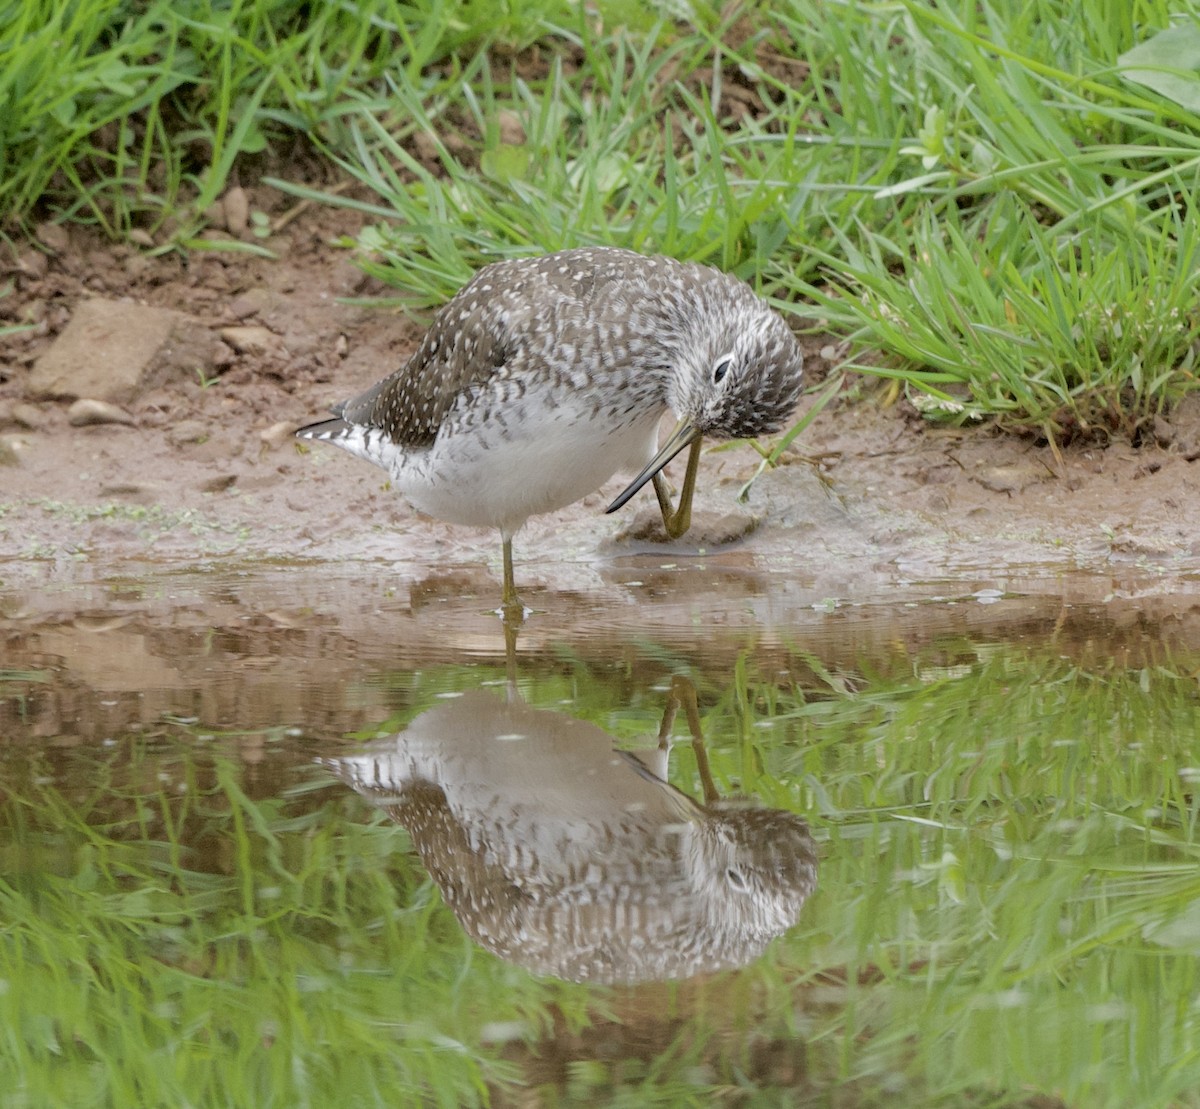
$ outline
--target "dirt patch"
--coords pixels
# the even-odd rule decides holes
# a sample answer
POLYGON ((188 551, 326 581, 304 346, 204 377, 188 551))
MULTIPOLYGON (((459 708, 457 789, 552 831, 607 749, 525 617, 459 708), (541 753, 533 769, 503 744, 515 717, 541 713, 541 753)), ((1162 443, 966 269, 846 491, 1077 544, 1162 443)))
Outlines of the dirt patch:
MULTIPOLYGON (((300 449, 289 431, 391 371, 414 348, 421 326, 394 309, 355 307, 343 299, 397 295, 358 270, 334 241, 357 230, 360 216, 311 206, 267 241, 275 260, 229 251, 148 257, 75 228, 14 246, 2 260, 13 287, 0 301, 4 322, 33 324, 31 331, 5 337, 0 367, 0 574, 8 585, 37 580, 100 579, 142 559, 188 565, 255 560, 377 561, 388 565, 394 589, 418 606, 469 581, 486 596, 498 573, 498 538, 419 518, 385 488, 384 474, 335 450, 300 449), (33 369, 87 302, 156 308, 185 314, 208 331, 213 344, 203 360, 187 354, 145 380, 143 388, 119 394, 130 423, 70 423, 71 392, 58 385, 49 400, 33 369)), ((978 429, 946 430, 923 423, 902 404, 885 409, 870 401, 839 404, 824 411, 779 468, 759 477, 742 504, 736 493, 757 468, 758 456, 748 447, 705 454, 697 529, 675 545, 656 545, 629 509, 610 522, 602 509, 620 481, 561 512, 532 521, 517 539, 518 579, 527 589, 614 598, 613 559, 649 551, 663 564, 704 554, 715 568, 803 578, 830 597, 851 596, 866 586, 978 574, 1009 574, 1031 566, 1133 573, 1164 591, 1190 592, 1200 561, 1200 516, 1192 511, 1200 487, 1200 403, 1187 402, 1155 426, 1157 444, 1136 449, 1123 442, 1052 452, 1048 447, 978 429)), ((828 370, 829 338, 806 339, 809 371, 816 380, 828 370)), ((248 190, 253 209, 277 214, 291 202, 265 188, 248 190)))

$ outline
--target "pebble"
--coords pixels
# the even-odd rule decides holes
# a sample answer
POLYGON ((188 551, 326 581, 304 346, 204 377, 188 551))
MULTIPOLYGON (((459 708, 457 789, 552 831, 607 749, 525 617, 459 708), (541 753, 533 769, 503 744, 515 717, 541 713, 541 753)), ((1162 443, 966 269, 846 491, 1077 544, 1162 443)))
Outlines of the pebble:
POLYGON ((420 160, 427 163, 437 162, 439 155, 439 145, 432 133, 425 131, 416 131, 411 137, 412 144, 415 149, 420 160))
POLYGON ((20 272, 36 280, 44 277, 48 270, 48 260, 45 254, 37 250, 30 250, 22 254, 17 262, 20 272))
POLYGON ((36 239, 49 249, 57 253, 62 253, 68 250, 70 243, 70 236, 68 230, 62 225, 47 221, 37 225, 35 232, 36 239))
POLYGON ((972 479, 989 491, 1000 493, 1022 492, 1030 486, 1051 480, 1051 475, 1044 466, 1030 463, 1018 463, 1010 465, 991 466, 976 474, 972 474, 972 479))
MULTIPOLYGON (((169 381, 175 384, 195 377, 198 367, 211 376, 217 338, 202 321, 177 311, 104 298, 86 298, 76 303, 65 328, 38 356, 24 386, 29 397, 90 398, 123 405, 135 402, 140 395, 169 381)), ((47 321, 53 328, 52 313, 47 321)))
POLYGON ((359 294, 371 279, 365 271, 353 263, 342 259, 336 263, 329 275, 329 288, 340 296, 353 296, 359 294))
POLYGON ((272 450, 277 449, 292 438, 297 425, 290 422, 278 422, 260 432, 259 439, 268 448, 272 450))
POLYGON ((133 425, 135 421, 131 415, 117 405, 90 398, 81 398, 73 403, 67 411, 68 423, 74 427, 109 424, 133 425))
POLYGON ((1155 415, 1152 426, 1153 435, 1158 446, 1165 449, 1173 443, 1175 438, 1175 431, 1169 422, 1160 415, 1155 415))
POLYGON ((28 430, 40 430, 44 425, 43 413, 36 406, 26 403, 20 402, 13 405, 9 414, 12 421, 28 430))
MULTIPOLYGON (((694 509, 691 526, 685 537, 675 541, 681 549, 719 547, 734 543, 752 534, 759 525, 759 518, 749 512, 736 510, 723 514, 701 509, 694 509)), ((656 508, 642 509, 612 537, 616 543, 649 542, 657 544, 669 543, 664 530, 660 511, 656 508)))
POLYGON ((245 232, 249 222, 250 207, 248 195, 242 187, 234 186, 225 193, 222 203, 225 227, 232 234, 240 236, 245 232))
POLYGON ((119 482, 102 486, 99 491, 100 497, 111 497, 118 496, 144 503, 150 503, 155 500, 160 499, 164 491, 162 487, 155 484, 136 482, 119 482))
POLYGON ((186 420, 172 426, 167 433, 167 440, 177 448, 185 445, 203 442, 208 438, 209 430, 206 424, 197 420, 186 420))
POLYGON ((501 143, 518 146, 526 144, 527 139, 526 132, 520 117, 516 112, 510 109, 501 109, 497 114, 501 143))
POLYGON ((237 474, 223 474, 216 477, 211 478, 201 483, 199 487, 201 492, 208 493, 219 493, 227 490, 234 485, 237 480, 237 474))
POLYGON ((0 466, 4 466, 15 467, 20 465, 20 460, 17 448, 16 443, 7 437, 0 436, 0 466))
POLYGON ((268 289, 261 287, 255 287, 245 291, 232 299, 228 305, 228 313, 236 319, 244 319, 256 315, 271 305, 272 295, 268 289))
POLYGON ((244 354, 259 355, 283 353, 283 344, 281 338, 266 327, 253 325, 223 327, 219 333, 221 338, 238 352, 244 354))

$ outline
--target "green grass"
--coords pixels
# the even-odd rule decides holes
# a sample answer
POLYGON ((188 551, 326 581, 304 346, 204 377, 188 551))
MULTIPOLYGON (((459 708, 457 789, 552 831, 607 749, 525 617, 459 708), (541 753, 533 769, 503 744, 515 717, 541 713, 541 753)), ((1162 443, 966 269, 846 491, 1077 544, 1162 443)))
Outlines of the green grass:
POLYGON ((1138 42, 1158 49, 1157 61, 1190 70, 1200 61, 1200 46, 1158 6, 1079 5, 1041 0, 1013 16, 1006 5, 904 3, 818 6, 799 1, 778 9, 761 6, 743 20, 685 26, 663 23, 640 35, 579 25, 552 42, 544 74, 528 78, 517 61, 481 54, 434 88, 404 73, 379 99, 366 96, 343 118, 353 155, 342 164, 379 194, 387 218, 359 236, 367 267, 424 303, 440 302, 484 261, 511 254, 606 242, 710 262, 731 270, 855 340, 853 368, 900 379, 930 417, 995 420, 1055 440, 1130 435, 1192 388, 1200 322, 1195 306, 1198 266, 1191 201, 1200 185, 1200 142, 1185 76, 1159 95, 1121 69, 1122 59, 1138 42), (506 142, 497 122, 506 116, 521 125, 506 142))
POLYGON ((0 206, 19 219, 46 207, 124 235, 138 228, 162 246, 195 243, 206 210, 234 176, 287 165, 286 148, 298 134, 375 196, 346 198, 281 177, 281 189, 359 208, 371 221, 356 243, 364 266, 397 285, 412 306, 438 304, 485 260, 576 245, 610 243, 706 261, 736 272, 806 318, 853 339, 850 367, 899 380, 931 419, 987 420, 1056 440, 1131 435, 1193 388, 1199 328, 1194 198, 1200 188, 1200 14, 1194 0, 1031 0, 1027 3, 910 0, 693 6, 604 3, 593 9, 563 2, 321 5, 312 13, 281 2, 142 4, 42 2, 8 6, 0 59, 0 206))
POLYGON ((1054 1092, 1069 1105, 1193 1105, 1200 1048, 1194 1004, 1184 996, 1195 987, 1197 804, 1190 777, 1199 704, 1191 687, 1190 662, 1131 670, 982 648, 971 665, 920 667, 907 682, 871 682, 861 694, 813 702, 784 712, 798 744, 776 746, 766 760, 770 775, 809 777, 811 801, 832 821, 823 875, 829 916, 808 922, 847 963, 848 1007, 829 1027, 851 1074, 888 1077, 909 1045, 918 1079, 947 1104, 961 1103, 983 1074, 1004 1072, 1010 1090, 1054 1092), (848 1039, 864 1046, 850 1053, 848 1039))
MULTIPOLYGON (((1046 649, 954 641, 836 675, 798 649, 776 657, 767 678, 745 657, 730 674, 697 676, 717 786, 806 814, 823 847, 819 887, 794 929, 751 968, 691 986, 617 991, 536 979, 472 947, 410 851, 407 835, 343 788, 320 780, 310 761, 331 747, 278 728, 241 734, 197 721, 152 727, 107 744, 29 746, 11 733, 2 755, 8 801, 0 812, 0 1077, 12 1105, 244 1105, 509 1104, 530 1083, 556 1104, 706 1104, 741 1088, 762 1104, 1031 1105, 1164 1107, 1200 1105, 1198 804, 1194 790, 1199 707, 1192 656, 1129 668, 1046 649), (629 1021, 654 1051, 645 1059, 618 1032, 629 1021)), ((591 719, 624 740, 654 733, 672 660, 649 651, 631 664, 595 671, 568 656, 523 668, 522 689, 532 704, 591 719)), ((400 728, 449 692, 500 679, 491 667, 476 665, 387 676, 396 711, 380 728, 400 728)), ((685 743, 673 757, 673 780, 695 795, 695 763, 685 743)), ((0 674, 0 704, 14 695, 43 696, 22 672, 0 674)))
POLYGON ((184 240, 202 224, 204 210, 223 193, 236 163, 292 142, 296 134, 315 136, 349 91, 377 80, 390 69, 399 50, 427 65, 466 45, 485 41, 518 47, 541 27, 542 2, 509 3, 500 14, 484 3, 409 4, 388 0, 300 7, 285 0, 154 2, 146 4, 109 0, 8 2, 0 9, 0 207, 6 216, 22 218, 42 204, 121 236, 135 229, 166 239, 184 240))
POLYGON ((819 252, 828 283, 814 294, 835 326, 850 330, 871 353, 870 370, 896 376, 926 393, 928 411, 960 419, 982 414, 1059 439, 1095 432, 1134 434, 1145 420, 1195 384, 1197 262, 1192 207, 1200 168, 1200 139, 1194 107, 1154 94, 1122 72, 1122 57, 1138 42, 1157 41, 1173 64, 1192 70, 1199 56, 1187 36, 1164 31, 1168 11, 1159 5, 1059 4, 1045 0, 1005 19, 1005 6, 899 4, 886 28, 902 46, 883 52, 882 28, 852 18, 841 23, 844 69, 876 93, 865 129, 900 138, 868 175, 873 192, 862 206, 843 206, 819 252))

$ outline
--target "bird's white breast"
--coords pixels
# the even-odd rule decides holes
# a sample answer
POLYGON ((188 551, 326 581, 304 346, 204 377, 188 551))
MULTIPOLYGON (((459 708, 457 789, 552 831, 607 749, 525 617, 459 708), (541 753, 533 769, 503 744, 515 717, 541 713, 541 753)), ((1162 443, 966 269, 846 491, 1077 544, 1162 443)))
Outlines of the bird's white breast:
POLYGON ((417 509, 449 522, 479 527, 494 527, 511 536, 529 516, 557 510, 600 488, 615 472, 640 469, 654 453, 661 408, 643 412, 623 423, 594 414, 587 394, 557 393, 548 403, 532 390, 484 418, 446 426, 429 449, 394 453, 386 461, 395 485, 417 509))

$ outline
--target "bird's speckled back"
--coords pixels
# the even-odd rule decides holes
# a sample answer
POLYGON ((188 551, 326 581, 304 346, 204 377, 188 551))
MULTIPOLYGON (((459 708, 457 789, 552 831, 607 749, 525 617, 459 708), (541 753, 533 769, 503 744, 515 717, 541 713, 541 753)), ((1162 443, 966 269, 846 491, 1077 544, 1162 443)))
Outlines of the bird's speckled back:
POLYGON ((709 414, 707 432, 721 439, 775 431, 793 408, 800 389, 800 350, 783 320, 742 281, 709 267, 613 248, 587 248, 494 263, 480 270, 437 314, 416 352, 403 367, 340 409, 347 424, 379 428, 403 451, 432 446, 439 433, 475 421, 469 407, 480 393, 499 390, 510 402, 514 393, 548 384, 584 392, 595 379, 612 375, 623 379, 620 391, 596 389, 597 419, 621 415, 604 409, 616 403, 627 412, 689 402, 709 414), (718 391, 711 383, 712 360, 741 343, 747 355, 739 369, 745 389, 735 379, 718 391))

